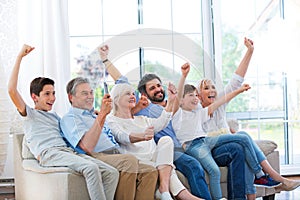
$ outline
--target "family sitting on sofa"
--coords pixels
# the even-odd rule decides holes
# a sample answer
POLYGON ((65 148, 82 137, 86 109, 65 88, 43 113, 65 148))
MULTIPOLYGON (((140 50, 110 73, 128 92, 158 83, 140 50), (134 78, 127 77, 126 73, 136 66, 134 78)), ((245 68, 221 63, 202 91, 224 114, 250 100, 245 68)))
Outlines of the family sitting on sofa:
POLYGON ((109 49, 106 45, 99 48, 99 53, 107 71, 117 83, 110 92, 104 95, 100 111, 94 110, 94 93, 87 79, 79 77, 72 79, 67 85, 67 92, 71 108, 61 119, 57 114, 50 112, 55 101, 54 81, 48 78, 38 77, 31 82, 30 93, 35 105, 33 109, 27 106, 17 89, 20 65, 23 58, 35 48, 24 44, 16 60, 8 86, 10 96, 18 111, 24 118, 25 140, 26 144, 41 166, 46 167, 66 166, 81 174, 85 179, 90 199, 117 199, 132 200, 159 198, 163 200, 175 199, 221 199, 224 195, 221 191, 219 166, 228 166, 228 190, 227 199, 255 199, 255 186, 259 185, 263 187, 276 187, 278 191, 283 190, 292 190, 298 187, 300 183, 283 177, 272 168, 261 151, 246 132, 239 132, 230 135, 225 116, 225 108, 227 103, 238 94, 251 88, 247 85, 242 85, 254 48, 251 40, 245 38, 244 43, 248 49, 241 63, 235 72, 229 86, 225 88, 225 93, 218 94, 212 81, 204 79, 197 89, 184 84, 190 69, 188 62, 181 67, 182 75, 177 88, 173 84, 169 84, 167 91, 167 98, 160 79, 156 74, 146 74, 139 82, 138 89, 142 96, 136 104, 135 90, 128 81, 110 61, 107 57, 109 49), (175 166, 188 180, 189 190, 181 183, 175 171, 175 166), (204 170, 208 171, 210 187, 206 183, 204 170), (198 120, 194 126, 187 126, 186 122, 196 122, 192 120, 198 120), (175 124, 173 118, 177 120, 175 124))

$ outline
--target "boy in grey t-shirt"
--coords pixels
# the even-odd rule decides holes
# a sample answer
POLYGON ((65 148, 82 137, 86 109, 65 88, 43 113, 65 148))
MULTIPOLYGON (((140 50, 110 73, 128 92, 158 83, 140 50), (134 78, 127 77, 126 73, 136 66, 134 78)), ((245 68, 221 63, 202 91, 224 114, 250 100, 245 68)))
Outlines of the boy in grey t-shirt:
POLYGON ((85 177, 90 199, 97 200, 113 200, 114 195, 118 182, 119 172, 114 168, 103 162, 83 154, 79 155, 73 149, 68 148, 62 137, 60 128, 59 127, 60 118, 55 112, 50 112, 55 101, 54 81, 48 78, 40 77, 36 78, 31 82, 30 89, 31 98, 33 99, 35 105, 34 109, 27 106, 17 89, 18 78, 20 66, 23 57, 30 53, 34 48, 25 44, 17 57, 8 86, 9 94, 20 115, 24 118, 25 140, 30 150, 38 161, 40 165, 45 167, 56 166, 66 166, 81 174, 85 177))

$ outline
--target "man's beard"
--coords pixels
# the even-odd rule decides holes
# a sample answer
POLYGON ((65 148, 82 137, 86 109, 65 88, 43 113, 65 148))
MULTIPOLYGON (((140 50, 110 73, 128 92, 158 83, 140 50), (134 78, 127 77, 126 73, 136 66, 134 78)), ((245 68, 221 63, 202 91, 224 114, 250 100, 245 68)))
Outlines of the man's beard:
POLYGON ((153 97, 151 97, 148 95, 149 100, 153 103, 160 103, 164 101, 165 97, 165 92, 163 91, 160 92, 163 94, 162 97, 157 98, 155 97, 157 93, 156 94, 155 93, 153 97))

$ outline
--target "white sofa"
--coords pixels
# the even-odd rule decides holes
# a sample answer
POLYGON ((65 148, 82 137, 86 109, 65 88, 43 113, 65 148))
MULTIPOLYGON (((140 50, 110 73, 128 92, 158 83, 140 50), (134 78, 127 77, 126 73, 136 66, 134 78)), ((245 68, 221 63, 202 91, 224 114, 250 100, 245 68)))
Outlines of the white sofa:
POLYGON ((14 164, 15 186, 15 196, 17 200, 84 200, 88 200, 89 198, 88 192, 86 186, 85 179, 79 174, 66 167, 41 167, 38 162, 29 151, 25 145, 23 145, 23 134, 14 135, 14 164))
MULTIPOLYGON (((41 167, 25 145, 23 143, 23 134, 14 135, 14 163, 15 185, 15 195, 17 200, 30 200, 34 199, 47 200, 88 200, 89 198, 84 178, 79 174, 66 167, 41 167)), ((276 144, 270 141, 257 141, 259 145, 266 155, 268 160, 275 170, 279 171, 279 152, 275 150, 277 146, 276 144)), ((269 200, 274 199, 275 193, 275 189, 261 188, 257 188, 257 197, 262 197, 269 200)), ((222 171, 221 184, 223 194, 227 195, 227 168, 222 166, 221 171, 222 171)), ((186 187, 189 188, 186 178, 179 172, 177 172, 181 180, 186 187)))

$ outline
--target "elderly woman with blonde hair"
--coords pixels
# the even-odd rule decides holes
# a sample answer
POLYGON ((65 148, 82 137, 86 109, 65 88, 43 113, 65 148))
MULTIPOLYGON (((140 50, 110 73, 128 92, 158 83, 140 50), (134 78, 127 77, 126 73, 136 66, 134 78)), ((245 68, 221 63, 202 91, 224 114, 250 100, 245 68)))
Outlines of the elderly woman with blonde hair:
POLYGON ((159 175, 159 191, 162 200, 168 200, 172 199, 170 192, 179 199, 199 199, 191 194, 183 185, 178 178, 174 169, 173 160, 173 141, 169 136, 165 136, 160 139, 157 144, 157 146, 153 138, 154 134, 166 127, 170 121, 172 116, 172 110, 174 102, 176 98, 176 89, 173 84, 169 84, 168 91, 168 102, 166 107, 159 118, 149 118, 145 116, 132 116, 132 109, 136 104, 135 89, 129 84, 123 83, 125 84, 118 84, 114 86, 111 92, 111 96, 113 100, 113 109, 111 114, 107 118, 108 125, 111 129, 114 136, 119 143, 121 148, 120 152, 134 155, 139 159, 141 163, 149 164, 157 168, 159 175))

